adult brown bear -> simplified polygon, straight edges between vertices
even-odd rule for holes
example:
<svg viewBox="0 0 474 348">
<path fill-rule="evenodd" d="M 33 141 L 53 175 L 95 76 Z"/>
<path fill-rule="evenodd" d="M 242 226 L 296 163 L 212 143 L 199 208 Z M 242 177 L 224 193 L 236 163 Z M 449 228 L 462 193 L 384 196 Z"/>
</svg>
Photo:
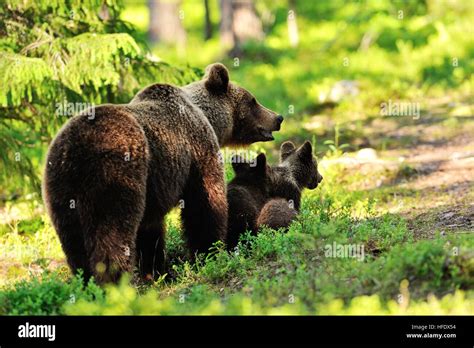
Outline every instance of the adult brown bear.
<svg viewBox="0 0 474 348">
<path fill-rule="evenodd" d="M 58 234 L 69 265 L 74 272 L 82 268 L 86 279 L 93 275 L 99 283 L 116 281 L 123 272 L 132 272 L 138 260 L 141 275 L 146 278 L 156 277 L 164 268 L 164 217 L 182 198 L 182 218 L 185 235 L 191 252 L 205 252 L 214 242 L 225 238 L 227 226 L 227 204 L 222 162 L 219 155 L 219 148 L 228 145 L 246 145 L 256 142 L 273 140 L 272 131 L 279 130 L 283 117 L 259 104 L 247 90 L 230 82 L 227 69 L 221 64 L 213 64 L 207 68 L 203 80 L 181 87 L 155 83 L 139 92 L 128 105 L 101 105 L 74 117 L 65 124 L 51 144 L 47 157 L 43 185 L 43 196 L 53 224 Z"/>
</svg>

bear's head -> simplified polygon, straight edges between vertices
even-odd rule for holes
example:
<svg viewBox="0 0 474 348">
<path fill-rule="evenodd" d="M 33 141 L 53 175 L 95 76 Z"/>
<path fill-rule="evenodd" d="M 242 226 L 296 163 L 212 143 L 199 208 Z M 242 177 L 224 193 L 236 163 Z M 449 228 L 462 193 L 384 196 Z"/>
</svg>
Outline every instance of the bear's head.
<svg viewBox="0 0 474 348">
<path fill-rule="evenodd" d="M 231 82 L 229 76 L 229 72 L 225 66 L 219 63 L 215 63 L 208 66 L 203 80 L 191 84 L 185 87 L 188 91 L 193 101 L 197 104 L 207 117 L 214 129 L 222 147 L 228 145 L 233 146 L 248 145 L 255 142 L 274 140 L 272 132 L 280 130 L 283 117 L 260 104 L 250 92 L 243 88 Z"/>
<path fill-rule="evenodd" d="M 313 156 L 311 143 L 307 141 L 297 149 L 291 141 L 287 141 L 282 144 L 280 150 L 280 163 L 277 168 L 279 168 L 280 174 L 284 177 L 294 181 L 300 189 L 300 190 L 304 188 L 315 189 L 322 180 L 323 178 L 319 172 L 316 158 Z"/>
<path fill-rule="evenodd" d="M 271 197 L 278 197 L 287 198 L 292 195 L 285 194 L 285 192 L 296 191 L 301 192 L 303 188 L 315 189 L 323 179 L 322 175 L 319 172 L 316 158 L 313 156 L 311 143 L 307 141 L 297 149 L 292 142 L 288 141 L 281 144 L 280 155 L 280 163 L 276 166 L 268 166 L 265 154 L 261 153 L 253 160 L 247 161 L 238 155 L 232 156 L 232 164 L 235 174 L 235 178 L 243 183 L 248 183 L 254 186 L 262 186 L 264 191 L 268 191 Z"/>
<path fill-rule="evenodd" d="M 255 187 L 262 193 L 266 194 L 268 190 L 268 183 L 269 173 L 271 169 L 267 164 L 266 158 L 265 154 L 261 153 L 254 159 L 250 161 L 247 161 L 238 155 L 234 155 L 231 160 L 233 169 L 235 173 L 235 177 L 233 181 L 234 184 L 239 185 L 251 186 Z"/>
</svg>

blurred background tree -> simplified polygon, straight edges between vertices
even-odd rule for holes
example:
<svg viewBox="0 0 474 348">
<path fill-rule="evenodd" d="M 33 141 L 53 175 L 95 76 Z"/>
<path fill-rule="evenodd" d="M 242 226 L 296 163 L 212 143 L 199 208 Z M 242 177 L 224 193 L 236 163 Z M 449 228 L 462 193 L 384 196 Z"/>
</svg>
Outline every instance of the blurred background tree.
<svg viewBox="0 0 474 348">
<path fill-rule="evenodd" d="M 241 49 L 242 44 L 250 40 L 255 40 L 259 41 L 263 39 L 263 31 L 261 21 L 256 11 L 255 5 L 253 0 L 220 0 L 221 19 L 220 24 L 220 29 L 221 41 L 224 47 L 229 50 L 231 56 L 238 56 L 242 54 Z"/>
<path fill-rule="evenodd" d="M 149 0 L 150 24 L 149 35 L 151 43 L 163 42 L 166 43 L 173 43 L 182 46 L 185 44 L 186 38 L 186 33 L 182 25 L 183 14 L 180 11 L 180 5 L 181 1 L 159 0 Z"/>
</svg>

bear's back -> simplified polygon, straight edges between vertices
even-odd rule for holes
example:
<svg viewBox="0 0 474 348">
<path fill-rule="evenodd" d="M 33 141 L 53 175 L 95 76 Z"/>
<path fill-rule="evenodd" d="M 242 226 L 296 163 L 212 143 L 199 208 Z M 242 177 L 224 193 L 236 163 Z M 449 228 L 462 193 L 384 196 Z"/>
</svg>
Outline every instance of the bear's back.
<svg viewBox="0 0 474 348">
<path fill-rule="evenodd" d="M 130 104 L 137 103 L 141 102 L 145 100 L 155 100 L 159 101 L 162 100 L 166 100 L 170 98 L 175 98 L 185 93 L 178 87 L 177 87 L 163 83 L 156 83 L 144 88 L 139 92 L 133 98 Z"/>
<path fill-rule="evenodd" d="M 177 130 L 184 131 L 193 138 L 197 136 L 198 129 L 207 128 L 205 134 L 201 134 L 201 139 L 205 139 L 209 137 L 209 131 L 213 132 L 211 125 L 200 109 L 192 102 L 187 93 L 178 87 L 166 84 L 154 84 L 145 88 L 136 94 L 130 103 L 126 105 L 126 109 L 132 113 L 145 128 L 149 126 L 153 127 L 166 128 L 169 132 L 173 133 Z"/>
</svg>

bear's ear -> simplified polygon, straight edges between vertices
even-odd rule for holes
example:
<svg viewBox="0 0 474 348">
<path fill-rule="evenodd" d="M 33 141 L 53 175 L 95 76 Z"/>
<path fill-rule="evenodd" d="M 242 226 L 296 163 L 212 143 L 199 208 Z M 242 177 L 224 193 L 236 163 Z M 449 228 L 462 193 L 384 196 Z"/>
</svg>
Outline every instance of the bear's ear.
<svg viewBox="0 0 474 348">
<path fill-rule="evenodd" d="M 234 155 L 231 160 L 232 166 L 236 174 L 239 174 L 245 171 L 251 165 L 245 161 L 242 157 L 238 155 Z"/>
<path fill-rule="evenodd" d="M 205 85 L 208 90 L 212 93 L 218 94 L 222 94 L 227 92 L 229 83 L 229 74 L 227 68 L 223 64 L 219 63 L 209 65 L 206 69 L 205 80 Z"/>
<path fill-rule="evenodd" d="M 283 143 L 282 144 L 280 148 L 280 162 L 282 162 L 290 155 L 295 151 L 295 146 L 291 141 L 287 141 Z"/>
<path fill-rule="evenodd" d="M 312 146 L 310 142 L 309 141 L 305 141 L 305 142 L 297 151 L 299 157 L 303 159 L 312 159 Z"/>
<path fill-rule="evenodd" d="M 267 163 L 265 154 L 264 153 L 260 153 L 253 162 L 253 166 L 252 164 L 249 166 L 254 167 L 255 172 L 260 175 L 264 175 L 266 172 Z"/>
</svg>

